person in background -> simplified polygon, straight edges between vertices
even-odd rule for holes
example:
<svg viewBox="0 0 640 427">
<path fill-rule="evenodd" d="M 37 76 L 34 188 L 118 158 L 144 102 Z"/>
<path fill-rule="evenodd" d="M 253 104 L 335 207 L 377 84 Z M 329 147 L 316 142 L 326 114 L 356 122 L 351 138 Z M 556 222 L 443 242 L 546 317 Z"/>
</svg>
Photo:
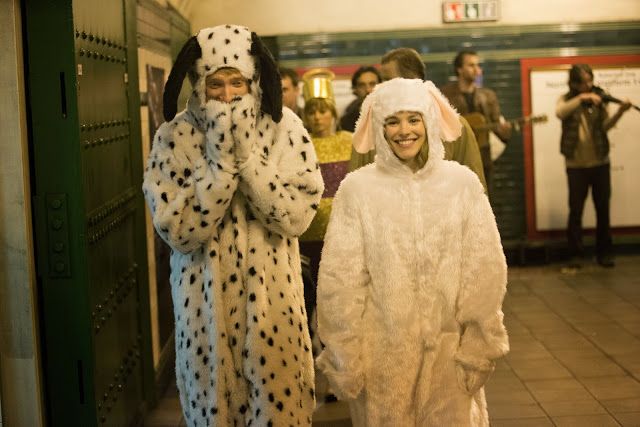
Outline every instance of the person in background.
<svg viewBox="0 0 640 427">
<path fill-rule="evenodd" d="M 426 79 L 426 67 L 419 54 L 415 49 L 402 47 L 386 52 L 381 59 L 381 66 L 380 70 L 383 82 L 398 77 L 409 78 L 417 78 Z"/>
<path fill-rule="evenodd" d="M 303 111 L 298 104 L 298 99 L 300 94 L 299 87 L 299 78 L 297 72 L 291 68 L 281 67 L 279 69 L 282 85 L 282 101 L 284 106 L 292 110 L 297 115 L 302 118 Z"/>
<path fill-rule="evenodd" d="M 335 197 L 320 264 L 318 292 L 318 334 L 326 347 L 316 361 L 338 398 L 349 403 L 353 426 L 489 426 L 483 386 L 494 369 L 495 360 L 508 353 L 509 345 L 501 308 L 507 282 L 507 268 L 494 215 L 477 175 L 456 162 L 444 160 L 443 141 L 454 140 L 460 135 L 462 126 L 456 113 L 431 81 L 396 78 L 379 85 L 364 101 L 354 137 L 354 146 L 361 154 L 376 148 L 375 163 L 352 172 L 343 181 Z"/>
<path fill-rule="evenodd" d="M 352 146 L 352 133 L 337 129 L 337 113 L 332 83 L 334 78 L 334 73 L 326 68 L 317 68 L 307 71 L 303 76 L 303 96 L 305 101 L 304 120 L 314 146 L 325 186 L 315 217 L 307 230 L 300 238 L 300 251 L 302 256 L 309 258 L 310 279 L 305 278 L 304 286 L 306 307 L 310 314 L 309 327 L 314 355 L 319 354 L 322 346 L 317 336 L 316 305 L 316 288 L 318 271 L 325 233 L 330 216 L 333 198 L 341 181 L 347 175 Z M 320 373 L 316 375 L 316 396 L 319 401 L 333 402 L 335 398 L 330 389 L 326 377 Z"/>
<path fill-rule="evenodd" d="M 582 219 L 585 201 L 590 187 L 596 214 L 596 252 L 597 262 L 604 267 L 614 267 L 615 263 L 612 254 L 612 242 L 610 230 L 610 208 L 611 186 L 608 132 L 631 106 L 630 100 L 624 100 L 614 114 L 610 116 L 601 96 L 593 92 L 593 71 L 588 64 L 574 64 L 569 71 L 568 91 L 557 100 L 556 115 L 562 121 L 561 152 L 565 159 L 569 191 L 569 214 L 567 230 L 568 247 L 571 258 L 569 267 L 580 268 L 584 259 L 585 253 L 582 237 Z"/>
<path fill-rule="evenodd" d="M 399 77 L 426 80 L 426 68 L 417 51 L 410 48 L 398 48 L 388 52 L 381 58 L 381 74 L 384 81 Z M 462 127 L 462 133 L 455 141 L 445 142 L 445 159 L 455 161 L 470 168 L 477 175 L 486 191 L 486 186 L 479 149 L 472 130 L 464 118 L 459 117 Z M 354 170 L 362 166 L 373 162 L 375 154 L 375 149 L 365 154 L 358 153 L 353 150 L 350 164 L 350 170 Z"/>
<path fill-rule="evenodd" d="M 360 107 L 365 97 L 373 91 L 374 87 L 382 81 L 380 73 L 374 66 L 360 66 L 353 75 L 351 80 L 353 93 L 356 97 L 346 108 L 344 113 L 340 120 L 340 126 L 342 130 L 353 132 L 360 113 Z"/>
<path fill-rule="evenodd" d="M 317 284 L 317 273 L 324 236 L 331 212 L 331 205 L 333 197 L 341 181 L 347 175 L 352 146 L 352 133 L 337 129 L 337 113 L 332 83 L 335 76 L 333 72 L 324 68 L 318 68 L 307 71 L 303 76 L 303 96 L 305 101 L 304 114 L 304 122 L 311 135 L 311 140 L 317 156 L 325 185 L 325 189 L 319 204 L 316 215 L 308 229 L 300 238 L 301 253 L 309 257 L 313 280 Z"/>
<path fill-rule="evenodd" d="M 300 119 L 282 105 L 280 77 L 273 57 L 256 34 L 241 26 L 225 25 L 202 29 L 185 43 L 175 62 L 164 90 L 164 122 L 156 133 L 144 173 L 143 190 L 157 232 L 171 248 L 171 287 L 175 320 L 176 381 L 187 426 L 275 425 L 310 425 L 315 403 L 314 369 L 305 308 L 297 239 L 311 222 L 324 187 L 310 139 Z M 185 110 L 176 116 L 178 94 L 187 74 L 194 88 Z"/>
<path fill-rule="evenodd" d="M 511 124 L 505 121 L 501 114 L 498 100 L 494 91 L 488 88 L 477 86 L 477 80 L 482 74 L 479 55 L 475 51 L 469 50 L 464 50 L 457 53 L 454 59 L 454 69 L 457 76 L 457 81 L 448 83 L 440 89 L 460 114 L 465 115 L 476 113 L 481 114 L 487 124 L 494 124 L 492 130 L 505 144 L 511 136 L 512 130 Z M 493 165 L 487 131 L 481 137 L 479 129 L 476 133 L 476 140 L 480 143 L 479 147 L 483 166 L 483 171 L 490 195 L 492 181 Z"/>
</svg>

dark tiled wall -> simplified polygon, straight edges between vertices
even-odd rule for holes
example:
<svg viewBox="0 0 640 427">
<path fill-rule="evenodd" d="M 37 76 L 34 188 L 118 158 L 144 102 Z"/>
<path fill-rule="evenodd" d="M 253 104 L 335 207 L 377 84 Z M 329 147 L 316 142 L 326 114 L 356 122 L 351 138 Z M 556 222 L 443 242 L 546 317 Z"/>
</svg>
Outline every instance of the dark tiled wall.
<svg viewBox="0 0 640 427">
<path fill-rule="evenodd" d="M 500 101 L 503 115 L 508 118 L 520 117 L 522 113 L 520 70 L 519 58 L 634 53 L 640 52 L 640 21 L 623 22 L 561 25 L 509 26 L 498 27 L 492 26 L 377 33 L 339 33 L 316 35 L 281 36 L 276 38 L 280 61 L 285 65 L 293 67 L 344 65 L 378 63 L 381 56 L 388 50 L 398 47 L 411 47 L 420 52 L 427 65 L 427 76 L 440 87 L 453 75 L 452 62 L 455 53 L 462 48 L 476 49 L 483 57 L 484 85 L 495 90 Z M 522 135 L 514 133 L 504 153 L 495 164 L 492 202 L 505 246 L 524 244 L 526 235 L 523 144 Z"/>
<path fill-rule="evenodd" d="M 455 52 L 464 47 L 470 47 L 482 51 L 490 51 L 494 53 L 515 49 L 520 50 L 564 48 L 591 48 L 597 46 L 637 46 L 640 42 L 640 22 L 634 21 L 585 24 L 514 26 L 496 26 L 445 28 L 443 29 L 361 33 L 336 33 L 281 36 L 277 37 L 279 48 L 279 60 L 284 61 L 297 61 L 324 58 L 332 60 L 343 58 L 369 56 L 378 57 L 388 50 L 398 47 L 410 47 L 425 55 Z"/>
</svg>

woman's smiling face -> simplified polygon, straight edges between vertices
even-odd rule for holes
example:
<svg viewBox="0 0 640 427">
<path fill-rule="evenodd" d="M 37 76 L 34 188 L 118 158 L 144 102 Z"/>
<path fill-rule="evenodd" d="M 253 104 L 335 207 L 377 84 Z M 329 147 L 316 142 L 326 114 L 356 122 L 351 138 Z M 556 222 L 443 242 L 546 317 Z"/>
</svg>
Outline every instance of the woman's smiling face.
<svg viewBox="0 0 640 427">
<path fill-rule="evenodd" d="M 415 171 L 414 167 L 417 165 L 417 157 L 422 147 L 427 141 L 427 134 L 425 125 L 421 114 L 417 112 L 405 111 L 399 111 L 387 117 L 384 122 L 384 136 L 391 149 L 397 157 Z"/>
</svg>

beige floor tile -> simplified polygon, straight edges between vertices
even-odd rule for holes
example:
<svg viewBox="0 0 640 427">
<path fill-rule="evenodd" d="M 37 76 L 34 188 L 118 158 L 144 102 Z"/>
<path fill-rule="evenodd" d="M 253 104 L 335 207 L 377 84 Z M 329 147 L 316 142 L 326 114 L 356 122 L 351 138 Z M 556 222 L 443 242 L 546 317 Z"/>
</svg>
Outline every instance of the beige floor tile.
<svg viewBox="0 0 640 427">
<path fill-rule="evenodd" d="M 624 427 L 640 427 L 640 410 L 639 412 L 627 413 L 622 413 L 614 414 L 614 416 L 619 423 Z"/>
<path fill-rule="evenodd" d="M 561 401 L 590 400 L 592 397 L 587 390 L 581 383 L 574 379 L 554 379 L 552 380 L 530 381 L 526 381 L 525 385 L 531 392 L 534 397 L 538 402 Z"/>
<path fill-rule="evenodd" d="M 635 378 L 640 380 L 640 355 L 634 354 L 629 355 L 618 355 L 614 356 L 615 361 L 634 376 Z"/>
<path fill-rule="evenodd" d="M 543 417 L 538 418 L 531 418 L 499 419 L 495 420 L 491 418 L 490 425 L 493 427 L 545 427 L 554 425 L 549 418 Z"/>
<path fill-rule="evenodd" d="M 546 417 L 546 415 L 537 403 L 527 404 L 513 404 L 510 403 L 506 404 L 496 404 L 492 405 L 487 409 L 491 418 L 496 420 L 501 419 L 528 418 L 537 418 Z"/>
<path fill-rule="evenodd" d="M 625 319 L 635 321 L 640 321 L 640 309 L 633 305 L 623 300 L 618 301 L 620 302 L 614 303 L 601 305 L 597 307 L 598 311 L 609 316 L 610 317 L 617 320 L 621 319 Z"/>
<path fill-rule="evenodd" d="M 529 360 L 525 359 L 515 360 L 510 363 L 510 365 L 515 373 L 520 379 L 525 380 L 551 379 L 560 378 L 568 378 L 572 377 L 571 373 L 556 360 L 552 358 L 546 358 L 544 359 L 537 359 Z"/>
<path fill-rule="evenodd" d="M 547 324 L 536 324 L 530 326 L 531 334 L 537 339 L 543 336 L 554 335 L 558 335 L 565 334 L 567 335 L 575 333 L 575 329 L 567 322 L 560 323 L 556 322 L 551 322 Z"/>
<path fill-rule="evenodd" d="M 504 301 L 505 306 L 512 309 L 517 309 L 519 319 L 522 320 L 526 315 L 536 317 L 550 311 L 549 307 L 541 299 L 534 295 L 515 296 L 511 294 L 507 294 Z"/>
<path fill-rule="evenodd" d="M 595 311 L 593 307 L 589 306 L 589 308 L 584 310 L 581 309 L 573 311 L 572 310 L 564 311 L 560 308 L 561 315 L 565 320 L 573 325 L 578 324 L 598 324 L 611 322 L 611 319 L 607 316 L 599 313 Z"/>
<path fill-rule="evenodd" d="M 530 335 L 530 331 L 525 325 L 518 321 L 513 318 L 513 316 L 508 316 L 510 317 L 505 316 L 505 326 L 510 337 L 513 337 L 519 335 Z M 508 318 L 513 319 L 509 321 Z"/>
<path fill-rule="evenodd" d="M 611 377 L 585 378 L 581 378 L 580 381 L 598 400 L 608 400 L 617 399 L 636 398 L 640 397 L 640 382 L 629 376 L 613 376 Z"/>
<path fill-rule="evenodd" d="M 505 371 L 512 372 L 512 370 L 510 366 L 504 358 L 500 358 L 502 359 L 497 360 L 495 366 L 495 374 L 493 375 L 497 375 L 497 374 Z"/>
<path fill-rule="evenodd" d="M 607 413 L 606 409 L 595 399 L 591 398 L 587 400 L 557 401 L 542 402 L 540 404 L 546 413 L 553 417 L 569 416 L 574 415 L 584 415 L 603 414 Z"/>
<path fill-rule="evenodd" d="M 619 427 L 620 425 L 614 418 L 607 414 L 602 414 L 598 415 L 581 415 L 561 417 L 552 417 L 552 420 L 557 427 Z"/>
<path fill-rule="evenodd" d="M 612 320 L 603 323 L 581 322 L 576 322 L 573 324 L 578 331 L 590 338 L 595 338 L 603 336 L 615 336 L 619 335 L 624 336 L 628 336 L 628 333 L 616 322 Z"/>
<path fill-rule="evenodd" d="M 505 370 L 495 371 L 488 380 L 487 385 L 491 385 L 491 387 L 502 389 L 524 389 L 524 385 L 521 379 L 517 376 L 513 370 L 509 369 L 510 370 Z"/>
<path fill-rule="evenodd" d="M 489 379 L 487 384 L 501 388 L 514 389 L 525 388 L 522 382 L 510 367 L 508 370 L 497 370 L 493 373 Z"/>
<path fill-rule="evenodd" d="M 593 349 L 594 345 L 586 338 L 582 335 L 576 332 L 570 332 L 572 333 L 548 334 L 541 335 L 537 337 L 547 349 L 552 350 L 584 350 L 588 351 Z"/>
<path fill-rule="evenodd" d="M 640 338 L 640 321 L 638 322 L 634 321 L 622 320 L 623 321 L 618 320 L 618 323 L 628 332 L 633 335 L 637 338 Z"/>
<path fill-rule="evenodd" d="M 601 404 L 608 410 L 613 413 L 625 413 L 636 412 L 640 411 L 640 400 L 639 396 L 634 398 L 617 399 L 607 400 L 601 400 Z"/>
<path fill-rule="evenodd" d="M 536 402 L 531 393 L 524 389 L 520 390 L 500 391 L 499 392 L 493 391 L 489 388 L 486 388 L 486 398 L 489 406 L 506 404 L 519 405 L 535 404 Z"/>
<path fill-rule="evenodd" d="M 351 421 L 352 420 L 348 419 L 347 420 L 343 420 L 323 421 L 315 421 L 315 419 L 312 423 L 312 427 L 351 427 L 352 425 Z"/>
<path fill-rule="evenodd" d="M 640 355 L 640 339 L 636 338 L 630 334 L 626 334 L 622 336 L 618 335 L 619 336 L 610 335 L 612 336 L 602 336 L 597 338 L 593 338 L 593 340 L 599 348 L 600 348 L 606 353 L 610 355 Z"/>
<path fill-rule="evenodd" d="M 510 343 L 511 351 L 504 357 L 510 364 L 512 360 L 528 359 L 543 359 L 552 357 L 551 353 L 538 341 L 532 339 L 524 341 L 520 341 L 512 339 Z"/>
<path fill-rule="evenodd" d="M 607 357 L 607 355 L 596 347 L 592 347 L 594 348 L 581 349 L 555 350 L 551 352 L 554 357 L 564 364 L 569 364 L 578 359 L 589 358 L 596 358 Z"/>
<path fill-rule="evenodd" d="M 577 377 L 591 377 L 614 376 L 622 376 L 626 375 L 625 371 L 617 364 L 606 357 L 585 357 L 573 359 L 569 362 L 563 361 L 566 367 Z"/>
<path fill-rule="evenodd" d="M 530 333 L 525 333 L 515 336 L 509 336 L 509 342 L 513 353 L 513 345 L 520 346 L 525 346 L 534 343 L 538 342 L 536 338 Z"/>
<path fill-rule="evenodd" d="M 521 307 L 518 307 L 517 310 L 514 310 L 514 314 L 520 322 L 522 322 L 525 326 L 529 326 L 530 324 L 539 325 L 550 323 L 556 323 L 561 324 L 565 321 L 559 316 L 553 312 L 549 307 L 544 310 L 536 311 L 523 311 Z"/>
</svg>

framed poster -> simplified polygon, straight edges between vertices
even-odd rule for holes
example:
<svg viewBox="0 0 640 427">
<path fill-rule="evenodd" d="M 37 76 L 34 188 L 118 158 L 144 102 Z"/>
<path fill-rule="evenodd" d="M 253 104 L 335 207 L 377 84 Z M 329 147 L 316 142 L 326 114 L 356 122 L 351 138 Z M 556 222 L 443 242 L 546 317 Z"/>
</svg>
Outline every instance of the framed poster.
<svg viewBox="0 0 640 427">
<path fill-rule="evenodd" d="M 560 153 L 561 122 L 555 115 L 556 102 L 568 89 L 568 71 L 573 63 L 589 63 L 594 71 L 594 85 L 601 87 L 617 98 L 629 98 L 634 104 L 640 102 L 640 55 L 621 55 L 617 56 L 595 56 L 523 59 L 521 64 L 523 115 L 546 114 L 549 119 L 546 123 L 524 129 L 525 179 L 527 214 L 527 237 L 534 240 L 562 234 L 566 228 L 568 213 L 568 189 L 564 157 Z M 629 232 L 640 232 L 640 200 L 633 196 L 637 191 L 637 184 L 640 180 L 640 169 L 637 165 L 640 158 L 640 145 L 637 140 L 640 133 L 640 112 L 628 110 L 615 127 L 609 131 L 612 191 L 611 208 L 611 225 L 614 233 Z M 583 224 L 585 229 L 595 228 L 595 213 L 590 196 L 585 205 Z M 608 107 L 611 115 L 619 108 L 611 102 Z"/>
</svg>

